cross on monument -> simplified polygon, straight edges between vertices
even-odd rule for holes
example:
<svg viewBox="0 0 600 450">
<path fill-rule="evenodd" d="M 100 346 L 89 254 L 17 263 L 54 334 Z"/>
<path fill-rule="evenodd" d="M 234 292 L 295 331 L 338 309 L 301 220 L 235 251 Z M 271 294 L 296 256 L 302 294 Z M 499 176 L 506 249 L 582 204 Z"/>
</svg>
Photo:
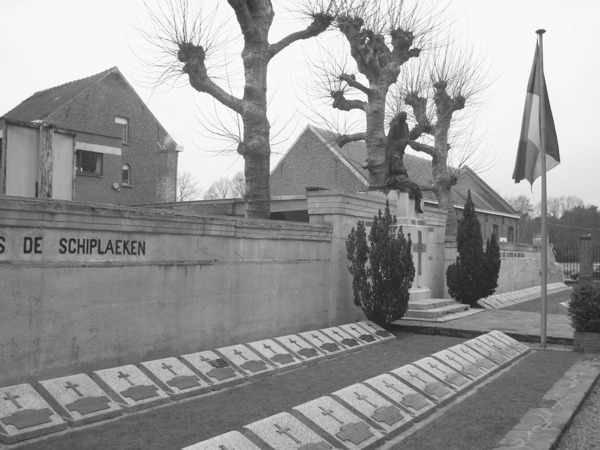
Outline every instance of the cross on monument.
<svg viewBox="0 0 600 450">
<path fill-rule="evenodd" d="M 234 349 L 234 354 L 236 354 L 236 355 L 241 357 L 242 358 L 246 361 L 248 360 L 243 354 L 242 352 L 236 349 L 235 351 Z"/>
<path fill-rule="evenodd" d="M 447 359 L 453 362 L 458 365 L 461 369 L 464 369 L 464 365 L 460 362 L 454 358 L 450 355 L 446 355 Z"/>
<path fill-rule="evenodd" d="M 134 386 L 134 383 L 128 379 L 132 376 L 124 373 L 120 371 L 118 373 L 118 378 L 125 380 L 126 382 L 132 386 Z"/>
<path fill-rule="evenodd" d="M 66 389 L 71 389 L 80 397 L 84 396 L 83 395 L 77 388 L 79 387 L 79 385 L 71 382 L 72 381 L 68 381 L 65 386 Z"/>
<path fill-rule="evenodd" d="M 422 231 L 418 231 L 418 242 L 415 244 L 413 244 L 413 252 L 417 252 L 418 257 L 417 262 L 418 260 L 417 271 L 417 275 L 422 275 L 422 253 L 427 251 L 426 250 L 426 246 L 427 245 L 422 242 Z"/>
<path fill-rule="evenodd" d="M 17 407 L 18 409 L 22 409 L 22 407 L 17 400 L 19 398 L 21 398 L 17 395 L 14 395 L 9 392 L 7 392 L 5 396 L 3 398 L 4 400 L 12 402 L 16 408 Z"/>
<path fill-rule="evenodd" d="M 354 396 L 355 395 L 357 399 L 364 401 L 370 405 L 371 406 L 375 408 L 378 406 L 376 405 L 375 405 L 369 401 L 367 396 L 363 394 L 357 393 L 359 392 L 354 392 Z"/>
<path fill-rule="evenodd" d="M 432 362 L 428 362 L 429 367 L 436 370 L 440 370 L 441 371 L 437 365 L 436 365 Z"/>
<path fill-rule="evenodd" d="M 314 334 L 310 336 L 314 337 L 313 338 L 318 340 L 319 342 L 323 342 L 321 338 L 317 335 Z"/>
<path fill-rule="evenodd" d="M 171 374 L 176 375 L 178 374 L 173 370 L 173 366 L 170 365 L 165 362 L 163 362 L 161 367 L 166 370 L 168 370 Z"/>
<path fill-rule="evenodd" d="M 264 348 L 269 350 L 270 351 L 275 354 L 276 353 L 272 348 L 271 346 L 267 344 L 263 344 L 263 346 Z"/>
<path fill-rule="evenodd" d="M 206 356 L 202 356 L 201 355 L 200 360 L 204 362 L 210 363 L 211 360 L 205 357 Z"/>
<path fill-rule="evenodd" d="M 301 347 L 297 342 L 296 340 L 295 340 L 290 338 L 289 341 L 291 343 L 299 347 L 300 349 Z"/>
<path fill-rule="evenodd" d="M 321 406 L 319 406 L 319 409 L 321 409 L 323 415 L 332 417 L 334 420 L 343 425 L 344 422 L 337 418 L 333 413 L 334 412 L 332 409 L 328 409 Z"/>
<path fill-rule="evenodd" d="M 219 449 L 222 450 L 236 450 L 232 448 L 231 449 L 226 446 L 222 444 L 220 446 L 219 444 Z"/>
<path fill-rule="evenodd" d="M 297 444 L 301 444 L 301 441 L 294 437 L 290 432 L 291 429 L 288 427 L 281 426 L 278 424 L 273 425 L 277 428 L 277 433 L 281 435 L 285 435 L 292 440 Z"/>
<path fill-rule="evenodd" d="M 425 381 L 421 379 L 418 375 L 413 373 L 409 370 L 407 372 L 410 377 L 413 378 L 414 378 L 422 382 L 423 383 L 425 383 Z"/>
<path fill-rule="evenodd" d="M 341 338 L 343 338 L 343 337 L 338 331 L 334 330 L 333 329 L 332 333 Z"/>
<path fill-rule="evenodd" d="M 386 387 L 391 389 L 399 393 L 400 394 L 404 395 L 404 393 L 391 383 L 390 383 L 386 380 L 384 380 L 383 383 Z"/>
</svg>

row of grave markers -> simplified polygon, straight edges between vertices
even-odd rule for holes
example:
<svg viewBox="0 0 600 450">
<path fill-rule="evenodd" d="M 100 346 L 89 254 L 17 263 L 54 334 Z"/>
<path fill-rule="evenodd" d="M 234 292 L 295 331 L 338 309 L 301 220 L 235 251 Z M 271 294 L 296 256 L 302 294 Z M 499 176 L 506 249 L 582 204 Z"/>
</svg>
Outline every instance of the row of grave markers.
<svg viewBox="0 0 600 450">
<path fill-rule="evenodd" d="M 481 306 L 487 309 L 500 309 L 511 305 L 520 303 L 540 297 L 541 293 L 541 286 L 533 286 L 525 289 L 498 294 L 496 294 L 480 299 L 477 303 Z M 552 294 L 571 289 L 570 287 L 561 282 L 547 284 L 547 294 Z"/>
<path fill-rule="evenodd" d="M 63 430 L 70 426 L 76 427 L 166 403 L 171 401 L 198 395 L 278 372 L 312 364 L 394 338 L 392 334 L 370 321 L 364 321 L 329 328 L 210 350 L 168 358 L 94 371 L 89 375 L 84 373 L 40 381 L 34 384 L 22 384 L 0 388 L 0 442 L 9 444 Z"/>
<path fill-rule="evenodd" d="M 292 408 L 290 412 L 283 412 L 245 426 L 242 431 L 232 431 L 187 447 L 182 450 L 261 450 L 300 449 L 304 450 L 349 449 L 372 449 L 391 439 L 476 385 L 489 376 L 510 364 L 528 352 L 529 348 L 499 331 L 488 333 L 391 371 Z"/>
</svg>

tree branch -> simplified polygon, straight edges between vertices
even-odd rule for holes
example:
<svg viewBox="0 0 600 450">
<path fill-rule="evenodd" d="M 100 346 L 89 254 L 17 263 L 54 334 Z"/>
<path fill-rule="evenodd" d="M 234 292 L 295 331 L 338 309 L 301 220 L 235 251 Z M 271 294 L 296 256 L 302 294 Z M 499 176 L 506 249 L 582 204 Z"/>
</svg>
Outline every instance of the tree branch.
<svg viewBox="0 0 600 450">
<path fill-rule="evenodd" d="M 433 157 L 436 153 L 436 151 L 435 147 L 412 140 L 408 140 L 408 144 L 413 150 L 425 153 Z"/>
<path fill-rule="evenodd" d="M 368 95 L 372 93 L 371 89 L 365 86 L 361 83 L 357 81 L 354 75 L 348 74 L 341 74 L 339 77 L 340 80 L 348 84 L 349 86 L 359 90 Z"/>
<path fill-rule="evenodd" d="M 306 29 L 292 33 L 280 40 L 280 41 L 269 46 L 269 60 L 277 54 L 291 44 L 297 41 L 311 38 L 317 36 L 323 32 L 329 27 L 333 20 L 332 16 L 324 14 L 315 14 L 313 17 L 313 21 Z"/>
<path fill-rule="evenodd" d="M 412 32 L 403 30 L 399 28 L 391 31 L 392 57 L 396 63 L 400 66 L 411 58 L 419 56 L 421 50 L 417 48 L 410 48 L 413 44 L 414 40 L 414 36 Z"/>
<path fill-rule="evenodd" d="M 364 140 L 366 140 L 366 134 L 365 132 L 361 132 L 359 133 L 355 133 L 348 135 L 341 135 L 336 138 L 336 142 L 339 147 L 343 147 L 346 144 L 350 142 L 354 142 Z"/>
<path fill-rule="evenodd" d="M 411 92 L 405 96 L 404 102 L 408 105 L 412 107 L 413 113 L 418 124 L 423 125 L 429 124 L 429 120 L 427 116 L 427 99 L 419 96 L 417 92 Z"/>
<path fill-rule="evenodd" d="M 346 99 L 342 91 L 338 91 L 331 94 L 333 101 L 332 106 L 337 109 L 345 111 L 350 111 L 354 109 L 365 111 L 366 107 L 366 102 L 359 100 L 350 100 Z"/>
<path fill-rule="evenodd" d="M 249 41 L 255 41 L 259 36 L 259 30 L 255 25 L 246 0 L 228 0 L 229 5 L 231 6 L 235 13 L 237 21 L 243 34 L 245 39 Z"/>
</svg>

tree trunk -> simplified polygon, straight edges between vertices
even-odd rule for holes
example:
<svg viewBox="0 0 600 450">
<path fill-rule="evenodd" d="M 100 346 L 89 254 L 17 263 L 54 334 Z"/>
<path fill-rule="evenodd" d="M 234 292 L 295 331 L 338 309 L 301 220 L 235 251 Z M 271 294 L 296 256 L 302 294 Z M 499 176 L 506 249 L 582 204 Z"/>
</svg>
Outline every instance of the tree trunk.
<svg viewBox="0 0 600 450">
<path fill-rule="evenodd" d="M 446 219 L 446 225 L 445 240 L 451 242 L 456 240 L 457 232 L 457 218 L 452 193 L 452 187 L 456 182 L 455 178 L 448 169 L 447 161 L 448 157 L 448 134 L 450 126 L 450 121 L 447 114 L 445 119 L 439 120 L 435 127 L 434 134 L 435 141 L 434 146 L 436 150 L 435 154 L 432 159 L 432 171 L 434 186 L 439 208 L 446 210 L 447 214 Z"/>
<path fill-rule="evenodd" d="M 386 147 L 387 139 L 385 131 L 385 97 L 388 87 L 383 83 L 378 83 L 372 82 L 371 87 L 372 92 L 369 97 L 369 101 L 366 107 L 366 118 L 367 122 L 366 131 L 366 144 L 368 156 L 369 190 L 379 190 L 384 189 L 387 175 L 386 158 Z"/>
</svg>

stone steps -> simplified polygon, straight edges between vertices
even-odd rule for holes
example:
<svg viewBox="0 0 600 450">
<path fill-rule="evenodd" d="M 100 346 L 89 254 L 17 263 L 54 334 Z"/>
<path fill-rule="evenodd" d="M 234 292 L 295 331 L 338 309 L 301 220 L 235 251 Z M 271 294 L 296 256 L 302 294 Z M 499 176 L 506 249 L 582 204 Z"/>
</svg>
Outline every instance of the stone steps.
<svg viewBox="0 0 600 450">
<path fill-rule="evenodd" d="M 437 306 L 427 309 L 411 309 L 411 305 L 409 302 L 409 308 L 403 319 L 424 320 L 436 320 L 442 318 L 449 318 L 447 316 L 464 312 L 469 310 L 468 305 L 465 305 L 452 301 L 450 303 L 443 306 Z"/>
<path fill-rule="evenodd" d="M 440 299 L 428 298 L 421 300 L 409 301 L 409 310 L 426 310 L 448 306 L 456 304 L 456 302 L 452 299 Z"/>
</svg>

